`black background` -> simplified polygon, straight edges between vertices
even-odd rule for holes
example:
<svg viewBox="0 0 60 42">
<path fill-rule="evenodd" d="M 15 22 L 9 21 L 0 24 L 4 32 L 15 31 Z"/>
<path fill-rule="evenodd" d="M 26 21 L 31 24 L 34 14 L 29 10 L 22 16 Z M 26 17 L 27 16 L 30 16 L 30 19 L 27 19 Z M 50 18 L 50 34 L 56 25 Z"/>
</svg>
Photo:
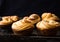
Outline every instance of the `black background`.
<svg viewBox="0 0 60 42">
<path fill-rule="evenodd" d="M 21 16 L 30 15 L 32 13 L 36 13 L 40 15 L 44 12 L 50 12 L 55 14 L 60 17 L 59 15 L 60 13 L 60 5 L 58 4 L 60 4 L 59 0 L 0 0 L 0 16 L 9 15 L 17 15 Z"/>
</svg>

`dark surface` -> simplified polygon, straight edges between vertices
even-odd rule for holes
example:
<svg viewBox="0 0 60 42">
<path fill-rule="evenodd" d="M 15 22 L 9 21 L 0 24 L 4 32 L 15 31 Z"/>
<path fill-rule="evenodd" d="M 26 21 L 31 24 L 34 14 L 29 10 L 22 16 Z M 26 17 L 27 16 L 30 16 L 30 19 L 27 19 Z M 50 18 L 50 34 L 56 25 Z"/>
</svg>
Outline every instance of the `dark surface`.
<svg viewBox="0 0 60 42">
<path fill-rule="evenodd" d="M 33 42 L 60 42 L 60 38 L 58 37 L 49 37 L 37 36 L 24 36 L 20 37 L 12 35 L 0 35 L 0 41 L 3 41 L 7 42 L 5 41 L 10 42 L 12 41 L 13 42 L 17 41 L 15 42 L 20 41 L 21 42 L 22 41 L 27 42 L 25 41 L 30 42 L 28 41 Z"/>
<path fill-rule="evenodd" d="M 60 42 L 60 31 L 56 34 L 59 34 L 53 37 L 53 36 L 48 37 L 46 36 L 39 36 L 37 35 L 37 31 L 35 30 L 33 30 L 32 34 L 28 36 L 25 36 L 15 35 L 10 31 L 5 30 L 0 28 L 0 41 L 4 42 L 2 41 L 8 42 L 12 42 L 10 41 L 14 42 L 18 42 L 16 41 L 24 42 L 22 41 L 26 42 L 30 42 L 28 41 L 33 42 L 41 42 L 39 41 L 44 42 Z"/>
</svg>

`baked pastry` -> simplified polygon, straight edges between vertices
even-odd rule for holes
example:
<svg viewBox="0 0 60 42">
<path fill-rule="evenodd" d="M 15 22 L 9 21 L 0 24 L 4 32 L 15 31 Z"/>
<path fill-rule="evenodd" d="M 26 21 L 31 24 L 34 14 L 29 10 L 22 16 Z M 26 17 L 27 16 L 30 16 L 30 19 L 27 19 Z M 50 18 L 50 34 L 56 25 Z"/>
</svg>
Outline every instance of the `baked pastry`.
<svg viewBox="0 0 60 42">
<path fill-rule="evenodd" d="M 20 18 L 17 16 L 3 16 L 1 21 L 0 22 L 0 27 L 4 27 L 9 25 L 18 20 Z"/>
<path fill-rule="evenodd" d="M 43 13 L 41 17 L 42 17 L 42 20 L 49 20 L 60 21 L 59 16 L 58 18 L 55 14 L 49 13 Z"/>
<path fill-rule="evenodd" d="M 19 20 L 19 17 L 15 15 L 13 16 L 4 16 L 2 17 L 2 21 L 5 21 L 3 20 L 8 21 L 9 20 L 13 22 Z"/>
<path fill-rule="evenodd" d="M 31 33 L 33 31 L 34 27 L 34 26 L 31 22 L 27 21 L 27 18 L 29 17 L 24 17 L 24 18 L 18 21 L 13 23 L 12 25 L 12 29 L 14 33 L 14 34 L 19 35 L 23 36 L 21 35 L 27 35 Z"/>
<path fill-rule="evenodd" d="M 27 20 L 31 22 L 33 24 L 35 24 L 41 20 L 40 16 L 36 14 L 31 14 Z"/>
<path fill-rule="evenodd" d="M 56 35 L 57 31 L 60 27 L 60 22 L 57 22 L 53 20 L 47 20 L 49 21 L 43 20 L 39 22 L 36 24 L 37 30 L 38 28 L 38 33 L 39 35 L 48 36 L 52 36 Z"/>
<path fill-rule="evenodd" d="M 12 29 L 14 33 L 14 34 L 25 35 L 32 33 L 32 32 L 34 28 L 34 24 L 35 24 L 40 21 L 40 19 L 39 15 L 35 14 L 30 15 L 29 17 L 25 17 L 22 19 L 18 21 L 13 23 L 12 25 Z"/>
</svg>

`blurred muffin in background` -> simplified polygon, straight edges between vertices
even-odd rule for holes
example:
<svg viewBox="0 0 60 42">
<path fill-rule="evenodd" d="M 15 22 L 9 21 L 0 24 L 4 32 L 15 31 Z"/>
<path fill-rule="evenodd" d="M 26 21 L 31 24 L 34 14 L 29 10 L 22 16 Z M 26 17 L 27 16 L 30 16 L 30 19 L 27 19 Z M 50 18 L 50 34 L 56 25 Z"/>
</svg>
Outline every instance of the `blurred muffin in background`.
<svg viewBox="0 0 60 42">
<path fill-rule="evenodd" d="M 10 28 L 12 23 L 19 20 L 19 17 L 14 15 L 15 16 L 3 16 L 1 21 L 0 22 L 0 28 L 1 28 L 8 31 L 12 31 L 11 28 Z"/>
</svg>

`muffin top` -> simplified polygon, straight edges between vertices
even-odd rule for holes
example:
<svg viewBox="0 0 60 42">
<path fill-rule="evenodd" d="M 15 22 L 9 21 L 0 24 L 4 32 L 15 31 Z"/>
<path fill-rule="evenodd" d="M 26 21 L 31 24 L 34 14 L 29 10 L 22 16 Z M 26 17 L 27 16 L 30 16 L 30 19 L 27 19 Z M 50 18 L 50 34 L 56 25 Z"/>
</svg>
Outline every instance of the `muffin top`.
<svg viewBox="0 0 60 42">
<path fill-rule="evenodd" d="M 3 22 L 5 20 L 11 19 L 9 20 L 13 21 L 16 21 L 20 18 L 17 16 L 6 16 L 2 17 Z"/>
<path fill-rule="evenodd" d="M 36 26 L 38 26 L 36 27 L 42 29 L 40 30 L 48 29 L 52 29 L 58 27 L 60 27 L 60 22 L 57 22 L 53 20 L 49 20 L 47 21 L 43 20 L 39 22 L 38 22 Z"/>
<path fill-rule="evenodd" d="M 18 20 L 18 16 L 6 16 L 2 17 L 2 20 L 0 21 L 0 25 L 7 25 L 13 23 L 13 22 Z"/>
<path fill-rule="evenodd" d="M 41 17 L 42 17 L 42 20 L 51 20 L 60 21 L 59 16 L 58 18 L 55 14 L 49 13 L 43 13 Z"/>
</svg>

